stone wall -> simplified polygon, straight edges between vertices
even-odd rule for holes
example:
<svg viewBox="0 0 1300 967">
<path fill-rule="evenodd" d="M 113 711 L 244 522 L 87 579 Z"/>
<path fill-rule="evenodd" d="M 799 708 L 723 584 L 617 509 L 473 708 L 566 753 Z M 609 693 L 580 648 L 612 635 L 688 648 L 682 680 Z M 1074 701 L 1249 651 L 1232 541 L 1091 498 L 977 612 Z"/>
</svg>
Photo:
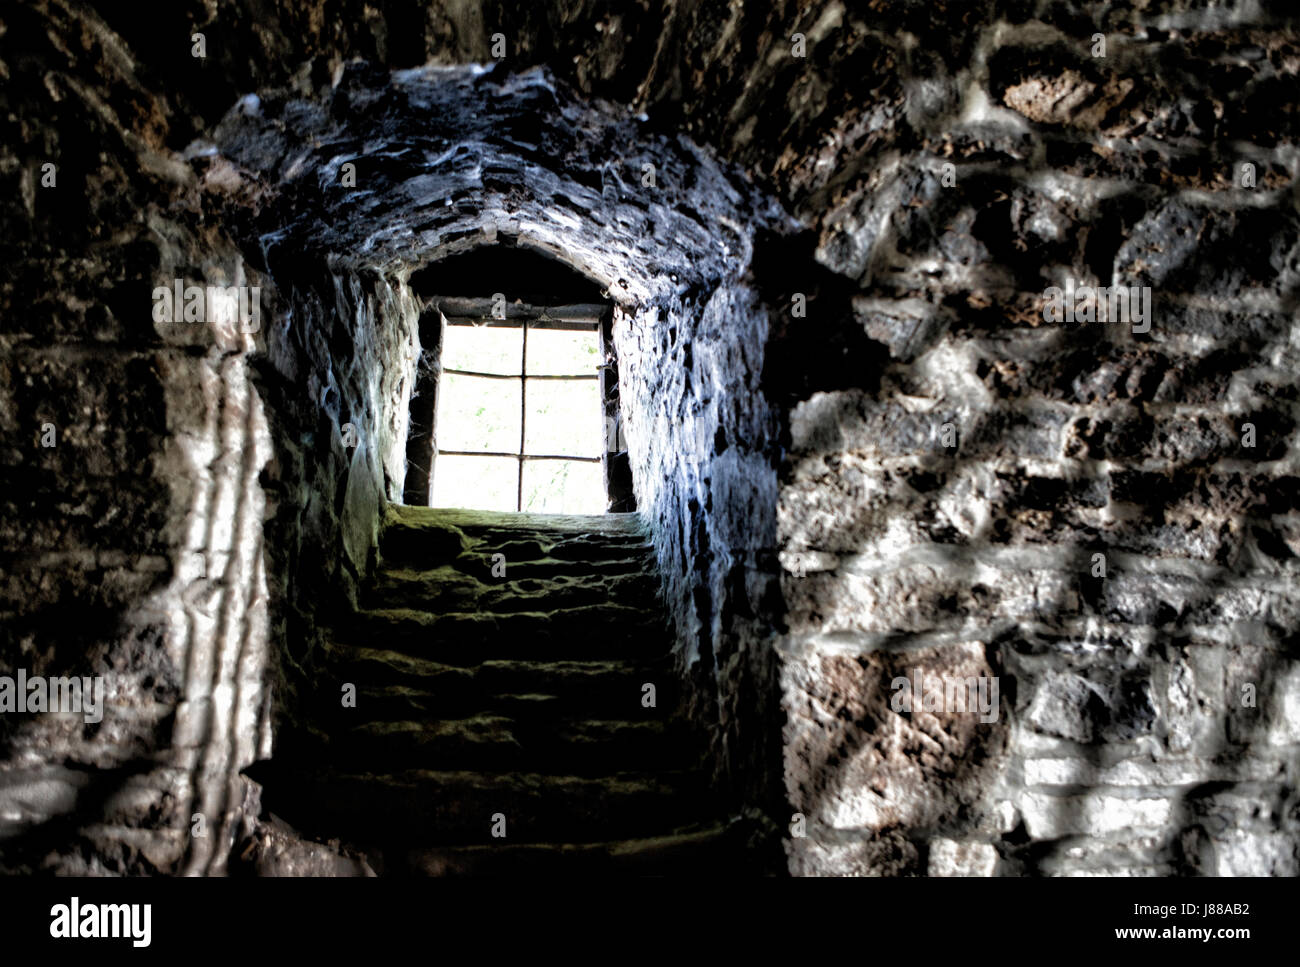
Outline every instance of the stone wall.
<svg viewBox="0 0 1300 967">
<path fill-rule="evenodd" d="M 767 334 L 766 309 L 746 285 L 722 285 L 700 300 L 616 317 L 614 332 L 621 362 L 622 399 L 639 507 L 651 524 L 684 670 L 694 686 L 687 692 L 692 714 L 712 744 L 720 784 L 738 810 L 749 810 L 764 831 L 783 798 L 774 779 L 780 763 L 773 636 L 781 609 L 775 573 L 777 461 L 776 416 L 759 387 Z"/>
<path fill-rule="evenodd" d="M 369 553 L 383 498 L 400 482 L 408 386 L 401 363 L 411 358 L 413 303 L 399 287 L 354 273 L 280 265 L 271 246 L 273 274 L 256 248 L 254 268 L 235 239 L 248 216 L 231 197 L 230 167 L 203 154 L 186 157 L 171 147 L 173 108 L 141 84 L 131 52 L 91 13 L 54 7 L 6 13 L 3 59 L 11 130 L 0 164 L 9 187 L 5 207 L 4 356 L 0 411 L 8 487 L 1 665 L 6 675 L 99 677 L 105 686 L 101 716 L 4 714 L 0 792 L 3 869 L 75 873 L 220 873 L 259 811 L 254 788 L 237 773 L 271 750 L 274 705 L 290 708 L 316 634 L 317 612 L 350 593 Z M 156 311 L 155 288 L 235 285 L 257 295 L 252 318 L 177 322 Z M 351 422 L 359 442 L 346 448 L 342 429 Z M 88 138 L 102 146 L 98 156 L 83 149 Z"/>
<path fill-rule="evenodd" d="M 39 0 L 0 14 L 1 123 L 0 436 L 6 499 L 0 668 L 104 676 L 115 713 L 97 725 L 51 716 L 0 719 L 2 867 L 77 872 L 220 872 L 258 807 L 237 771 L 272 745 L 272 709 L 294 714 L 326 606 L 353 593 L 383 500 L 397 497 L 416 331 L 410 272 L 476 245 L 519 244 L 559 259 L 605 287 L 623 316 L 617 337 L 639 504 L 653 524 L 700 721 L 716 728 L 719 776 L 745 805 L 783 827 L 793 873 L 1297 873 L 1297 855 L 1296 452 L 1296 24 L 1287 4 L 902 2 L 860 12 L 846 4 L 653 4 L 618 14 L 586 3 L 398 5 L 277 0 L 257 7 L 178 0 L 94 7 Z M 152 322 L 151 291 L 174 280 L 261 288 L 259 329 Z M 1152 326 L 1048 321 L 1047 288 L 1076 284 L 1151 287 Z M 895 679 L 998 682 L 997 719 L 943 709 L 895 710 Z M 206 33 L 207 57 L 191 55 L 192 32 Z M 784 709 L 784 769 L 773 748 Z"/>
<path fill-rule="evenodd" d="M 1262 101 L 1295 85 L 1295 45 L 1266 29 L 1268 14 L 1244 8 L 1033 20 L 1026 11 L 973 33 L 961 59 L 911 87 L 908 139 L 877 155 L 818 217 L 817 260 L 847 285 L 812 276 L 807 326 L 866 334 L 856 380 L 841 371 L 800 381 L 786 373 L 789 447 L 778 515 L 790 633 L 783 643 L 788 793 L 808 832 L 788 841 L 794 873 L 1295 875 L 1300 869 L 1300 833 L 1295 813 L 1297 673 L 1296 326 L 1297 239 L 1292 126 Z M 1151 324 L 1050 321 L 1043 312 L 1049 286 L 1149 286 Z M 984 677 L 1001 685 L 996 721 L 942 706 L 899 712 L 890 683 L 918 672 L 939 684 Z"/>
<path fill-rule="evenodd" d="M 379 527 L 388 501 L 400 501 L 403 484 L 407 418 L 418 350 L 418 303 L 404 285 L 365 273 L 322 271 L 316 280 L 296 267 L 277 265 L 272 254 L 272 272 L 290 306 L 268 334 L 269 350 L 259 367 L 257 385 L 271 413 L 274 459 L 261 478 L 272 504 L 265 525 L 265 553 L 277 607 L 268 674 L 275 687 L 276 724 L 305 715 L 322 703 L 337 702 L 340 683 L 318 678 L 316 661 L 325 628 L 356 605 L 359 586 L 371 565 Z"/>
<path fill-rule="evenodd" d="M 268 620 L 265 577 L 258 556 L 264 499 L 256 478 L 271 456 L 265 411 L 249 384 L 249 358 L 263 334 L 237 325 L 157 321 L 154 288 L 182 284 L 261 287 L 264 319 L 277 311 L 277 294 L 223 233 L 204 222 L 196 175 L 165 145 L 174 119 L 169 106 L 149 93 L 121 41 L 89 12 L 25 7 L 6 11 L 2 48 L 6 134 L 0 154 L 3 177 L 3 375 L 0 379 L 0 424 L 6 492 L 0 665 L 7 674 L 98 677 L 105 687 L 99 714 L 4 715 L 0 794 L 1 868 L 99 874 L 221 870 L 245 814 L 245 788 L 233 773 L 256 754 L 265 720 L 262 675 Z"/>
</svg>

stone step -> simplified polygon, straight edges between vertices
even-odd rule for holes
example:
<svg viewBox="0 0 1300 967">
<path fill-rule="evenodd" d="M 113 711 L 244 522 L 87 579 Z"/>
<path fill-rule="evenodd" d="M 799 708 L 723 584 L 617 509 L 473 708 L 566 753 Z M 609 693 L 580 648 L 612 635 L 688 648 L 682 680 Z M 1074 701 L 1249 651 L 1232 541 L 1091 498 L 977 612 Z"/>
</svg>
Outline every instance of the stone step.
<svg viewBox="0 0 1300 967">
<path fill-rule="evenodd" d="M 646 529 L 638 513 L 613 513 L 593 515 L 578 515 L 435 508 L 389 504 L 384 525 L 414 528 L 453 528 L 472 536 L 504 531 L 557 535 L 583 534 L 613 539 L 646 540 Z"/>
<path fill-rule="evenodd" d="M 338 715 L 327 735 L 286 732 L 279 737 L 278 754 L 303 765 L 310 763 L 340 771 L 385 771 L 412 768 L 442 771 L 466 770 L 586 776 L 693 769 L 698 763 L 681 731 L 662 721 L 586 720 L 522 720 L 498 714 L 482 713 L 469 717 L 434 721 L 361 721 L 362 708 L 347 710 L 356 724 L 345 726 L 349 714 Z"/>
<path fill-rule="evenodd" d="M 654 561 L 645 555 L 632 556 L 615 556 L 599 561 L 564 560 L 547 557 L 535 559 L 506 558 L 505 577 L 509 579 L 524 578 L 544 579 L 596 575 L 604 577 L 653 574 Z M 488 551 L 467 551 L 448 566 L 461 573 L 485 583 L 503 580 L 493 576 L 493 569 L 500 562 Z"/>
<path fill-rule="evenodd" d="M 317 677 L 319 692 L 315 698 L 305 697 L 323 721 L 334 722 L 335 713 L 345 717 L 355 711 L 342 706 L 342 686 L 347 682 L 356 686 L 357 710 L 368 720 L 410 720 L 423 721 L 489 711 L 525 718 L 604 718 L 628 720 L 666 720 L 676 711 L 679 689 L 669 660 L 635 662 L 613 661 L 555 661 L 551 662 L 492 660 L 469 666 L 449 665 L 397 652 L 330 644 L 325 655 L 326 674 Z M 654 707 L 646 707 L 647 684 L 654 685 Z"/>
<path fill-rule="evenodd" d="M 589 717 L 628 719 L 668 719 L 676 712 L 679 692 L 676 676 L 668 659 L 662 659 L 657 662 L 595 661 L 586 662 L 566 661 L 545 663 L 510 661 L 483 662 L 477 673 L 483 689 L 493 695 L 509 695 L 517 699 L 529 693 L 556 697 L 555 707 L 543 710 L 552 713 L 569 709 L 583 709 Z M 654 686 L 654 707 L 645 707 L 647 683 Z"/>
<path fill-rule="evenodd" d="M 451 563 L 467 552 L 481 555 L 503 554 L 506 564 L 547 559 L 575 562 L 597 562 L 633 558 L 650 561 L 653 548 L 636 514 L 585 516 L 493 513 L 398 506 L 389 507 L 380 535 L 379 548 L 381 560 L 389 564 L 415 564 L 430 567 Z"/>
<path fill-rule="evenodd" d="M 569 843 L 509 844 L 508 839 L 497 844 L 411 850 L 402 855 L 384 854 L 391 871 L 416 876 L 554 876 L 558 875 L 621 876 L 712 874 L 735 867 L 735 855 L 744 848 L 724 825 L 691 828 L 652 838 L 593 843 Z"/>
<path fill-rule="evenodd" d="M 448 716 L 495 713 L 523 722 L 567 720 L 574 721 L 599 714 L 611 721 L 668 721 L 673 715 L 672 697 L 659 693 L 656 707 L 645 707 L 640 702 L 640 685 L 626 691 L 633 696 L 630 703 L 624 694 L 578 699 L 545 692 L 526 692 L 495 694 L 448 701 L 428 692 L 401 686 L 393 687 L 360 686 L 357 690 L 357 710 L 362 710 L 367 721 L 434 721 Z M 331 693 L 320 696 L 318 717 L 323 724 L 332 729 L 336 721 L 345 721 L 353 709 L 343 707 L 337 695 Z"/>
<path fill-rule="evenodd" d="M 406 608 L 436 612 L 470 612 L 478 610 L 478 602 L 491 587 L 487 572 L 481 577 L 462 572 L 449 564 L 435 569 L 423 570 L 402 567 L 386 566 L 378 568 L 362 594 L 361 603 L 364 608 L 379 610 L 397 608 Z"/>
<path fill-rule="evenodd" d="M 587 843 L 656 836 L 716 813 L 698 772 L 617 775 L 598 777 L 540 775 L 529 773 L 488 774 L 483 772 L 410 770 L 389 774 L 327 772 L 312 768 L 294 768 L 282 759 L 254 764 L 244 773 L 262 786 L 263 807 L 303 832 L 361 843 L 428 843 L 446 846 L 495 843 L 491 830 L 499 815 L 505 818 L 507 843 Z"/>
<path fill-rule="evenodd" d="M 567 532 L 507 526 L 480 529 L 464 533 L 470 549 L 484 550 L 497 549 L 503 553 L 512 552 L 521 560 L 551 555 L 566 560 L 602 560 L 612 555 L 645 556 L 652 552 L 653 546 L 646 535 L 638 534 L 612 536 L 584 531 Z"/>
<path fill-rule="evenodd" d="M 351 683 L 360 690 L 371 687 L 386 690 L 402 687 L 428 696 L 431 701 L 450 705 L 460 696 L 476 697 L 479 691 L 474 688 L 475 667 L 451 664 L 415 656 L 389 648 L 358 646 L 337 641 L 325 644 L 320 660 L 322 670 L 316 675 L 315 682 L 331 704 L 339 705 L 342 684 Z"/>
<path fill-rule="evenodd" d="M 379 609 L 356 612 L 338 632 L 342 643 L 403 652 L 453 665 L 475 664 L 490 659 L 540 660 L 639 659 L 662 657 L 670 650 L 668 631 L 662 618 L 656 611 L 613 604 L 602 604 L 543 612 L 434 614 L 414 609 Z"/>
<path fill-rule="evenodd" d="M 435 517 L 413 513 L 421 509 L 390 504 L 381 527 L 379 538 L 379 555 L 382 560 L 391 562 L 424 561 L 436 564 L 453 561 L 470 547 L 470 539 L 458 528 Z"/>
<path fill-rule="evenodd" d="M 559 573 L 544 577 L 520 576 L 514 579 L 480 579 L 448 566 L 433 570 L 421 571 L 408 568 L 380 568 L 366 593 L 366 602 L 377 609 L 407 608 L 437 613 L 458 612 L 483 612 L 499 614 L 523 611 L 552 612 L 561 609 L 610 603 L 652 611 L 658 611 L 658 581 L 645 571 L 612 575 L 601 572 L 574 575 Z"/>
</svg>

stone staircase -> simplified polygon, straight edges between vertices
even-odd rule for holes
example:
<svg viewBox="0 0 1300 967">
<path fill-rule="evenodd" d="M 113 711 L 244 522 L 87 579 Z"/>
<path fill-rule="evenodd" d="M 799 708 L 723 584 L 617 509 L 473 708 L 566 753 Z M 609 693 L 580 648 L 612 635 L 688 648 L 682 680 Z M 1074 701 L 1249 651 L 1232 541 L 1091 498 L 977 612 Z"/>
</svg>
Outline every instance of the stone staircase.
<svg viewBox="0 0 1300 967">
<path fill-rule="evenodd" d="M 716 869 L 739 844 L 719 818 L 704 784 L 700 748 L 678 719 L 676 685 L 650 544 L 634 513 L 585 517 L 457 511 L 392 506 L 380 539 L 378 568 L 359 611 L 340 624 L 327 649 L 309 725 L 280 733 L 273 759 L 246 772 L 263 785 L 263 806 L 307 836 L 343 841 L 384 874 L 632 873 L 673 874 Z M 355 685 L 355 707 L 343 707 L 342 689 Z M 653 708 L 644 701 L 647 684 L 655 687 Z"/>
</svg>

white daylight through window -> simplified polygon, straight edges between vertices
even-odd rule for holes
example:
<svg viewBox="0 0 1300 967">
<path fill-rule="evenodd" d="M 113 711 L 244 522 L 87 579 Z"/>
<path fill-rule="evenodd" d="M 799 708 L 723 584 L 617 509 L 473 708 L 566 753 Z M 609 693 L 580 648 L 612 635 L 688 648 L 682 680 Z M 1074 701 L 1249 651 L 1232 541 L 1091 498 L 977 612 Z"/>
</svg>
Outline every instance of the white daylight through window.
<svg viewBox="0 0 1300 967">
<path fill-rule="evenodd" d="M 542 320 L 448 320 L 443 330 L 436 420 L 437 457 L 432 480 L 432 506 L 487 510 L 585 514 L 605 513 L 607 501 L 602 462 L 605 440 L 600 375 L 601 352 L 596 323 Z"/>
</svg>

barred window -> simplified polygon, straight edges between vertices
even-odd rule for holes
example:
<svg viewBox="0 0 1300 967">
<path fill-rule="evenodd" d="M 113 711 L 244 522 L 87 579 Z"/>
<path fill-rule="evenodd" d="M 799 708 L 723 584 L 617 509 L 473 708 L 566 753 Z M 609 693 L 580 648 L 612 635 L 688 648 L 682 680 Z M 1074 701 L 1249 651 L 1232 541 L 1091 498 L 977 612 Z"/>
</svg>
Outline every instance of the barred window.
<svg viewBox="0 0 1300 967">
<path fill-rule="evenodd" d="M 446 318 L 441 341 L 441 369 L 436 416 L 437 460 L 433 470 L 431 504 L 436 507 L 563 513 L 604 513 L 607 499 L 602 460 L 605 444 L 604 411 L 601 398 L 599 321 L 542 316 L 530 319 Z"/>
</svg>

